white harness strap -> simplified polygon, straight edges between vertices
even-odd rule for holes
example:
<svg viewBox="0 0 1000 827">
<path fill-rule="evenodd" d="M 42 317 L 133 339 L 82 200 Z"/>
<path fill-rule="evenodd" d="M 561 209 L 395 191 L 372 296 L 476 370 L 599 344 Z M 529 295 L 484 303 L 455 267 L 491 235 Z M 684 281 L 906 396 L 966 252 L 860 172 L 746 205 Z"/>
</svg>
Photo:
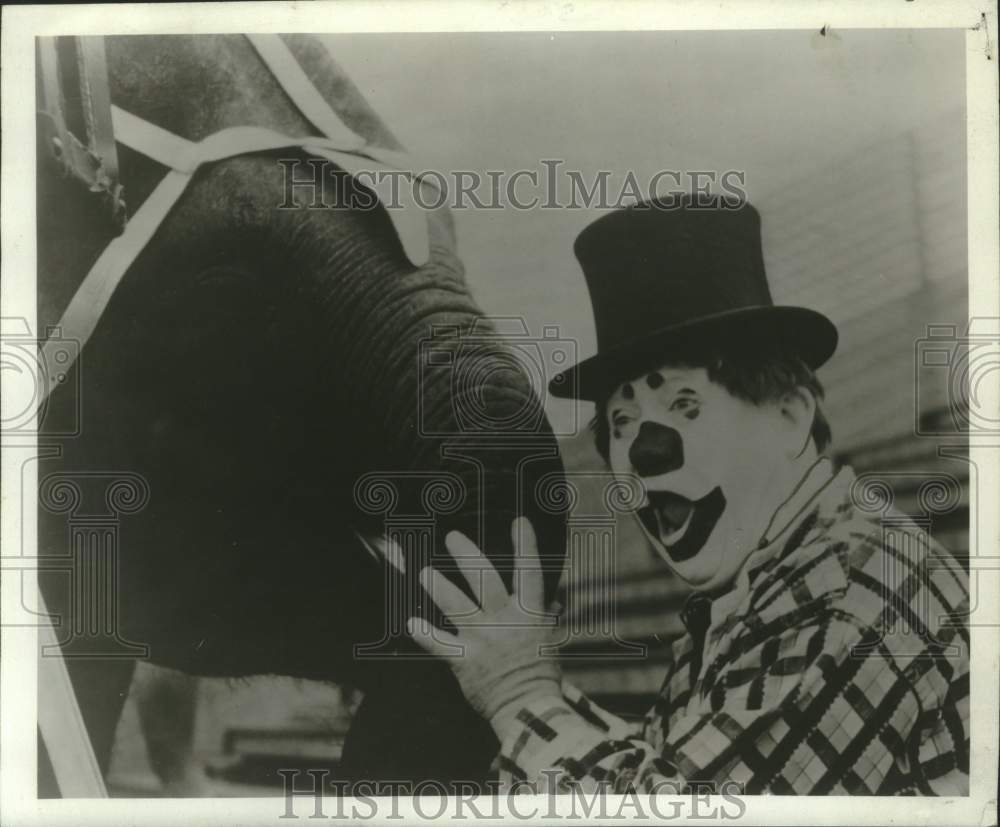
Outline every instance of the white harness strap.
<svg viewBox="0 0 1000 827">
<path fill-rule="evenodd" d="M 78 341 L 77 355 L 92 334 L 122 277 L 151 239 L 201 165 L 251 153 L 295 148 L 331 160 L 350 174 L 409 174 L 405 154 L 365 145 L 364 140 L 346 126 L 320 96 L 277 35 L 247 35 L 294 102 L 311 122 L 336 134 L 322 137 L 291 137 L 257 126 L 228 127 L 194 143 L 112 105 L 111 112 L 116 140 L 172 169 L 126 224 L 124 231 L 108 245 L 85 277 L 59 322 L 61 337 Z M 418 208 L 408 187 L 396 188 L 403 208 L 387 210 L 409 260 L 418 267 L 429 258 L 429 241 L 426 214 Z M 61 363 L 62 370 L 49 372 L 49 385 L 42 390 L 42 403 L 52 391 L 71 364 Z M 51 364 L 57 347 L 65 359 L 66 350 L 51 339 L 42 346 L 43 364 Z M 320 103 L 328 114 L 322 115 Z"/>
<path fill-rule="evenodd" d="M 302 115 L 325 136 L 337 142 L 345 150 L 362 150 L 367 142 L 345 124 L 316 89 L 281 38 L 272 35 L 246 34 L 246 37 Z"/>
<path fill-rule="evenodd" d="M 319 129 L 322 135 L 335 142 L 343 152 L 353 152 L 381 162 L 390 168 L 401 170 L 411 170 L 410 158 L 406 153 L 368 145 L 364 139 L 348 127 L 315 88 L 282 39 L 276 35 L 247 34 L 246 37 L 303 117 Z"/>
<path fill-rule="evenodd" d="M 39 628 L 39 641 L 41 652 L 38 662 L 38 723 L 62 798 L 105 798 L 107 794 L 100 768 L 92 747 L 54 630 L 49 621 L 45 602 L 40 589 L 38 593 L 39 609 L 45 619 Z"/>
<path fill-rule="evenodd" d="M 102 314 L 124 274 L 155 233 L 163 219 L 187 186 L 191 175 L 171 170 L 127 224 L 125 231 L 105 248 L 77 290 L 63 314 L 58 326 L 61 336 L 79 343 L 80 347 L 73 350 L 76 356 L 96 328 Z M 51 337 L 41 346 L 43 364 L 53 365 L 56 352 L 60 350 L 58 343 Z M 47 371 L 49 385 L 41 390 L 45 398 L 56 388 L 64 372 Z M 61 366 L 67 371 L 71 363 L 65 362 Z"/>
</svg>

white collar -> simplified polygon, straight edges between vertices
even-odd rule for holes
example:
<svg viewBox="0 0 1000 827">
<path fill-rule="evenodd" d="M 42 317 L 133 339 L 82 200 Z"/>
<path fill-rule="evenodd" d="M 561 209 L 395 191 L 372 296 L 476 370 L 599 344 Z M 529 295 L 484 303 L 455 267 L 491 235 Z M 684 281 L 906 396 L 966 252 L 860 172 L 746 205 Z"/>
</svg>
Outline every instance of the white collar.
<svg viewBox="0 0 1000 827">
<path fill-rule="evenodd" d="M 758 551 L 770 546 L 790 526 L 820 491 L 833 477 L 833 466 L 831 460 L 825 456 L 820 456 L 806 471 L 789 496 L 775 511 L 758 544 Z"/>
<path fill-rule="evenodd" d="M 790 495 L 776 510 L 759 543 L 757 549 L 748 556 L 734 578 L 731 588 L 712 601 L 710 627 L 714 627 L 731 614 L 750 591 L 750 572 L 761 565 L 773 555 L 779 546 L 777 541 L 791 527 L 797 524 L 800 516 L 834 477 L 832 461 L 822 455 L 805 473 Z"/>
</svg>

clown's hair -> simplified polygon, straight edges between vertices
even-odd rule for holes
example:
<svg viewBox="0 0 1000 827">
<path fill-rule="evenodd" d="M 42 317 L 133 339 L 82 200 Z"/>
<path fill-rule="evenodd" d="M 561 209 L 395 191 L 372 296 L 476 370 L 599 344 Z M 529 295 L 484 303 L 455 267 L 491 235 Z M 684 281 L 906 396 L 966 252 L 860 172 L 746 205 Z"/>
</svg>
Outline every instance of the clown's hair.
<svg viewBox="0 0 1000 827">
<path fill-rule="evenodd" d="M 832 431 L 821 405 L 824 395 L 823 387 L 813 370 L 799 357 L 778 352 L 756 352 L 752 349 L 734 349 L 727 352 L 698 353 L 694 351 L 673 354 L 673 358 L 658 363 L 659 367 L 705 368 L 711 381 L 722 386 L 733 396 L 757 405 L 778 400 L 787 393 L 800 389 L 808 390 L 815 399 L 816 407 L 810 433 L 818 453 L 824 453 L 832 440 Z M 605 461 L 609 460 L 609 426 L 606 413 L 607 395 L 597 401 L 595 418 L 590 423 L 598 452 Z M 638 371 L 638 377 L 647 371 Z"/>
</svg>

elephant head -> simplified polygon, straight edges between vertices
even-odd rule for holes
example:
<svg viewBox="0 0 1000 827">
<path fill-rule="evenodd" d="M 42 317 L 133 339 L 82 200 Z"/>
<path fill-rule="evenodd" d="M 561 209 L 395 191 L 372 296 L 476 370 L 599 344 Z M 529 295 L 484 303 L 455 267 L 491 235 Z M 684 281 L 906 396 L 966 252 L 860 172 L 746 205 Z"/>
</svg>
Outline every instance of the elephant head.
<svg viewBox="0 0 1000 827">
<path fill-rule="evenodd" d="M 413 568 L 402 578 L 364 552 L 356 533 L 379 534 L 399 515 L 430 521 L 428 554 L 445 561 L 444 534 L 458 528 L 478 542 L 506 577 L 511 573 L 510 522 L 521 512 L 533 519 L 552 594 L 564 551 L 564 520 L 538 505 L 537 482 L 562 467 L 535 389 L 469 294 L 447 211 L 429 213 L 430 258 L 419 267 L 409 262 L 385 210 L 282 208 L 288 167 L 267 153 L 231 158 L 204 169 L 125 276 L 79 361 L 78 381 L 52 397 L 53 422 L 77 408 L 82 427 L 46 467 L 65 473 L 124 469 L 144 476 L 151 494 L 143 511 L 120 522 L 119 616 L 124 637 L 149 644 L 153 660 L 193 673 L 223 675 L 273 673 L 353 682 L 367 693 L 345 753 L 345 773 L 356 778 L 480 780 L 497 748 L 490 731 L 468 708 L 444 664 L 409 658 L 417 652 L 392 623 L 390 592 L 403 588 L 419 599 Z M 256 124 L 303 137 L 313 132 L 241 37 L 124 37 L 106 39 L 114 103 L 191 141 L 233 124 Z M 43 163 L 39 171 L 39 315 L 51 321 L 107 239 L 81 193 L 71 193 Z M 285 40 L 318 89 L 352 129 L 374 144 L 396 150 L 399 145 L 317 41 L 296 35 Z M 164 170 L 122 147 L 120 161 L 129 204 L 142 203 Z M 392 514 L 359 497 L 359 486 L 375 476 L 395 488 Z M 54 549 L 65 543 L 63 523 L 43 512 L 41 540 Z M 323 172 L 346 196 L 366 194 L 361 185 L 330 166 Z M 437 481 L 451 492 L 443 501 L 426 492 Z M 51 584 L 49 603 L 64 605 Z"/>
</svg>

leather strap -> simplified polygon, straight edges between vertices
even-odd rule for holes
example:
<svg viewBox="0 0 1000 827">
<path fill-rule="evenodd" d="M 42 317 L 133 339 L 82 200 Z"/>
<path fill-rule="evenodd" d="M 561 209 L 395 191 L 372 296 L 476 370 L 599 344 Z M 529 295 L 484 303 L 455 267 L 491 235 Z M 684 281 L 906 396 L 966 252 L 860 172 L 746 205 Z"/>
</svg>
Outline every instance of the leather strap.
<svg viewBox="0 0 1000 827">
<path fill-rule="evenodd" d="M 58 53 L 56 47 L 56 39 L 51 37 L 39 37 L 38 42 L 43 97 L 42 104 L 42 112 L 47 120 L 50 141 L 48 147 L 60 164 L 65 166 L 68 162 L 63 150 L 70 144 L 63 111 L 62 93 L 59 75 Z M 53 137 L 58 143 L 52 141 Z"/>
<path fill-rule="evenodd" d="M 124 225 L 125 209 L 119 177 L 117 154 L 111 122 L 110 97 L 103 37 L 75 37 L 73 43 L 79 78 L 78 93 L 85 126 L 85 143 L 68 129 L 65 116 L 65 92 L 62 88 L 58 45 L 56 37 L 39 37 L 38 42 L 43 95 L 42 108 L 39 113 L 39 128 L 46 137 L 47 149 L 66 174 L 79 180 L 94 192 L 103 194 L 108 199 L 110 216 L 118 229 Z"/>
<path fill-rule="evenodd" d="M 102 187 L 110 193 L 116 204 L 121 202 L 121 187 L 119 181 L 119 168 L 111 115 L 110 92 L 103 36 L 81 36 L 76 39 L 80 86 L 81 102 L 87 127 L 87 139 L 88 145 L 98 164 L 98 178 Z"/>
</svg>

